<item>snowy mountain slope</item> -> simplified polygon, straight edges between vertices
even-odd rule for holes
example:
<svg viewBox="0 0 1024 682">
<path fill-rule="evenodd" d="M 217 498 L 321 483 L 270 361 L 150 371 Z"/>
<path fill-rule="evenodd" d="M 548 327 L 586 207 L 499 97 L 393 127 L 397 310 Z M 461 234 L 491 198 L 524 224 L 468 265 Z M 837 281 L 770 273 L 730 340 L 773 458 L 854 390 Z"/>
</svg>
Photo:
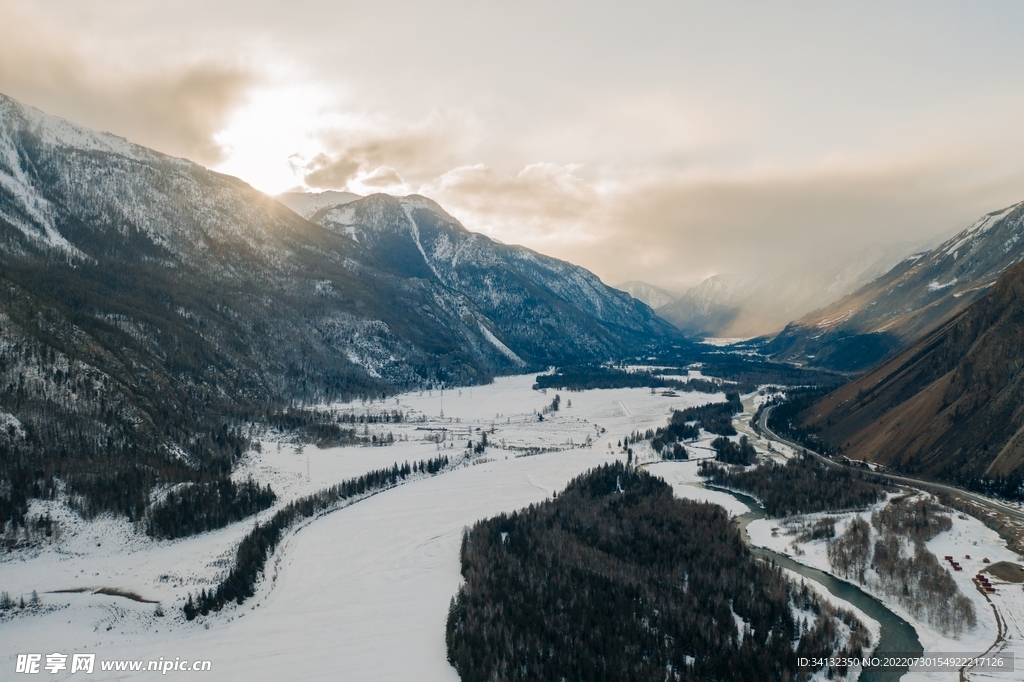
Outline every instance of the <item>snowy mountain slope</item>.
<svg viewBox="0 0 1024 682">
<path fill-rule="evenodd" d="M 986 215 L 933 250 L 905 258 L 885 274 L 841 299 L 792 323 L 769 344 L 767 350 L 775 359 L 806 363 L 841 370 L 864 369 L 925 334 L 930 329 L 957 314 L 985 294 L 1003 272 L 1024 258 L 1024 206 L 1023 202 Z"/>
<path fill-rule="evenodd" d="M 317 213 L 313 220 L 338 233 L 351 237 L 399 273 L 435 283 L 466 298 L 484 316 L 479 323 L 526 362 L 541 362 L 553 353 L 565 356 L 611 356 L 618 347 L 640 348 L 676 338 L 674 330 L 656 317 L 649 307 L 602 283 L 595 275 L 580 267 L 542 255 L 522 247 L 504 245 L 480 234 L 469 232 L 433 201 L 416 195 L 400 198 L 379 194 Z"/>
<path fill-rule="evenodd" d="M 13 426 L 0 433 L 0 525 L 23 522 L 28 497 L 72 492 L 87 516 L 109 510 L 138 518 L 148 505 L 148 492 L 156 483 L 208 480 L 225 476 L 247 443 L 241 426 L 291 404 L 386 393 L 409 385 L 478 383 L 520 367 L 606 359 L 643 350 L 659 324 L 648 309 L 620 300 L 605 302 L 597 278 L 577 268 L 532 254 L 522 258 L 543 264 L 548 277 L 566 276 L 579 284 L 550 282 L 542 294 L 518 298 L 524 307 L 499 318 L 505 269 L 488 273 L 485 259 L 473 272 L 476 280 L 494 279 L 493 306 L 484 310 L 452 280 L 424 277 L 338 231 L 311 223 L 243 182 L 41 113 L 0 95 L 0 413 Z M 577 298 L 583 308 L 549 293 L 559 287 L 590 292 Z M 524 333 L 512 333 L 516 324 L 530 327 Z"/>
<path fill-rule="evenodd" d="M 675 293 L 639 280 L 633 280 L 615 286 L 615 288 L 625 292 L 655 309 L 659 308 L 675 301 L 680 298 L 680 294 Z"/>
</svg>

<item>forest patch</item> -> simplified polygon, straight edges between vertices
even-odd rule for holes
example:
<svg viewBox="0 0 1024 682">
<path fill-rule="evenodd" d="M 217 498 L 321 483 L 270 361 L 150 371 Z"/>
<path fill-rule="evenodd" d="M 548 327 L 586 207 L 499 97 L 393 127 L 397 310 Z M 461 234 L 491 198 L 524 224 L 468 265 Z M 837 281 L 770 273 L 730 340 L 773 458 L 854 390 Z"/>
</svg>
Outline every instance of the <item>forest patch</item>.
<svg viewBox="0 0 1024 682">
<path fill-rule="evenodd" d="M 464 537 L 460 556 L 465 582 L 451 602 L 446 631 L 449 659 L 465 682 L 492 680 L 718 680 L 727 681 L 807 679 L 810 672 L 797 667 L 798 657 L 859 656 L 870 643 L 866 629 L 852 614 L 837 610 L 787 579 L 778 567 L 753 558 L 723 507 L 673 498 L 671 486 L 652 475 L 615 463 L 591 471 L 572 481 L 556 499 L 477 523 Z"/>
</svg>

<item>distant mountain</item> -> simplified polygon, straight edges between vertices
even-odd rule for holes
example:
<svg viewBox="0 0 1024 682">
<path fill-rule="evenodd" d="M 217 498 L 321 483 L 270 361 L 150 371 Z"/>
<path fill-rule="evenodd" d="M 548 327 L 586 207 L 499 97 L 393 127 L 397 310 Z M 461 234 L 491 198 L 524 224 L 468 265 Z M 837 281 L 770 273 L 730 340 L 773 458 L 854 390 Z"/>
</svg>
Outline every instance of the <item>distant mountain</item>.
<svg viewBox="0 0 1024 682">
<path fill-rule="evenodd" d="M 841 448 L 848 457 L 884 463 L 908 472 L 967 483 L 984 479 L 1009 478 L 1019 483 L 1024 473 L 1024 264 L 1016 265 L 1002 275 L 987 294 L 907 348 L 868 373 L 824 398 L 805 412 L 804 418 L 826 441 Z M 998 229 L 996 224 L 1010 218 L 1016 210 L 994 214 L 965 235 L 976 238 L 984 230 Z M 952 253 L 969 246 L 969 240 L 955 245 Z"/>
<path fill-rule="evenodd" d="M 732 337 L 747 338 L 777 333 L 795 318 L 829 303 L 885 272 L 907 252 L 905 245 L 887 248 L 879 247 L 868 249 L 851 257 L 823 258 L 801 270 L 776 269 L 752 274 L 723 274 L 710 277 L 675 300 L 656 309 L 657 314 L 691 337 Z"/>
<path fill-rule="evenodd" d="M 303 217 L 309 220 L 319 211 L 348 203 L 360 199 L 360 195 L 349 192 L 331 190 L 322 192 L 286 192 L 275 196 L 276 199 Z"/>
<path fill-rule="evenodd" d="M 351 224 L 314 224 L 239 180 L 64 121 L 0 95 L 0 425 L 0 526 L 24 513 L 28 496 L 49 495 L 63 485 L 86 515 L 110 509 L 137 517 L 144 512 L 152 485 L 226 476 L 246 443 L 242 427 L 292 405 L 357 396 L 378 397 L 402 387 L 485 382 L 495 374 L 638 354 L 675 333 L 645 306 L 608 287 L 584 269 L 466 232 L 434 203 L 417 197 L 400 200 L 378 194 L 340 207 L 356 218 Z"/>
<path fill-rule="evenodd" d="M 656 309 L 678 300 L 681 295 L 673 292 L 650 284 L 642 281 L 634 280 L 614 286 L 617 289 L 627 293 L 646 304 L 652 308 Z"/>
<path fill-rule="evenodd" d="M 672 324 L 687 336 L 700 337 L 730 336 L 735 322 L 741 313 L 744 300 L 751 290 L 750 283 L 739 277 L 728 275 L 716 275 L 705 280 L 656 310 L 658 315 Z"/>
<path fill-rule="evenodd" d="M 839 300 L 788 325 L 764 350 L 775 359 L 846 371 L 854 371 L 866 368 L 918 338 L 929 329 L 963 310 L 987 291 L 1001 274 L 1024 256 L 1024 202 L 985 216 L 932 251 L 905 258 L 884 275 Z"/>
</svg>

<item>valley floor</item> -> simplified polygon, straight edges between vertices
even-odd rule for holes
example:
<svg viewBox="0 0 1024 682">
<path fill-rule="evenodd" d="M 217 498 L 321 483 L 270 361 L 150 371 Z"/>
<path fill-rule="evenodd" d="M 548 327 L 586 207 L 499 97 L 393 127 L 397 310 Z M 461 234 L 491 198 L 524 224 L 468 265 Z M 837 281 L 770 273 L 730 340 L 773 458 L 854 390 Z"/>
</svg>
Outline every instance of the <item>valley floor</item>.
<svg viewBox="0 0 1024 682">
<path fill-rule="evenodd" d="M 962 593 L 972 600 L 977 616 L 978 626 L 957 638 L 947 637 L 927 623 L 914 618 L 904 607 L 868 584 L 858 586 L 881 601 L 892 611 L 914 626 L 926 654 L 1011 654 L 1024 643 L 1024 585 L 1011 583 L 986 574 L 996 589 L 996 594 L 986 595 L 973 580 L 975 575 L 997 561 L 1007 561 L 1020 564 L 1022 558 L 1007 548 L 1006 542 L 976 518 L 951 511 L 953 527 L 927 542 L 926 546 L 950 572 Z M 752 543 L 786 555 L 803 564 L 832 574 L 824 540 L 793 544 L 794 536 L 785 534 L 787 524 L 778 519 L 759 519 L 751 522 L 746 528 Z M 1024 672 L 1019 668 L 1013 671 L 966 669 L 962 678 L 960 673 L 911 673 L 903 677 L 904 682 L 949 679 L 995 679 L 1015 680 L 1024 678 Z M 809 515 L 788 519 L 793 527 L 828 515 L 840 519 L 835 527 L 838 536 L 854 516 L 860 516 L 870 522 L 871 510 L 859 513 Z M 788 446 L 775 442 L 772 447 L 779 462 L 795 454 Z M 736 423 L 761 449 L 769 444 L 745 425 Z M 962 571 L 951 570 L 944 556 L 950 556 L 962 566 Z M 750 399 L 743 402 L 749 411 L 756 406 Z"/>
<path fill-rule="evenodd" d="M 309 521 L 290 532 L 275 553 L 256 596 L 244 604 L 186 623 L 180 611 L 188 594 L 213 587 L 229 565 L 239 539 L 254 525 L 251 519 L 198 537 L 174 541 L 151 541 L 125 521 L 108 519 L 85 524 L 55 504 L 52 513 L 64 522 L 65 539 L 49 548 L 5 556 L 0 562 L 0 587 L 17 599 L 37 590 L 42 603 L 37 609 L 0 618 L 0 678 L 14 670 L 17 654 L 74 653 L 96 653 L 98 666 L 91 679 L 145 678 L 155 673 L 101 673 L 100 660 L 208 660 L 217 680 L 391 680 L 458 681 L 446 658 L 443 628 L 449 602 L 461 581 L 458 557 L 463 529 L 478 520 L 545 500 L 577 475 L 601 463 L 625 457 L 616 443 L 629 433 L 663 426 L 671 410 L 725 399 L 722 394 L 681 393 L 670 398 L 643 388 L 561 393 L 561 410 L 536 416 L 555 396 L 532 390 L 533 376 L 501 378 L 490 386 L 407 394 L 383 402 L 334 406 L 359 413 L 398 409 L 408 414 L 406 423 L 369 425 L 370 433 L 393 433 L 399 442 L 387 447 L 316 448 L 266 440 L 235 474 L 273 485 L 281 504 L 345 479 L 398 462 L 429 459 L 443 451 L 455 460 L 488 429 L 490 445 L 482 456 L 438 476 L 415 479 Z M 679 496 L 716 502 L 738 515 L 747 508 L 730 495 L 700 487 L 695 462 L 650 462 L 650 471 L 667 479 Z M 1014 559 L 979 522 L 958 520 L 948 539 L 936 538 L 933 551 Z M 964 651 L 993 643 L 997 631 L 993 610 L 975 590 L 979 627 L 969 644 L 932 640 L 927 629 L 918 627 L 927 650 Z M 1020 640 L 1024 591 L 1000 587 L 996 597 L 1009 644 Z M 108 586 L 160 603 L 166 615 L 155 616 L 156 604 L 93 592 Z M 697 457 L 712 455 L 707 438 L 690 450 Z M 972 591 L 973 565 L 963 573 L 965 594 Z M 757 532 L 757 542 L 775 542 L 769 527 Z M 642 459 L 651 460 L 648 446 L 635 446 Z M 817 561 L 811 549 L 799 561 Z M 446 433 L 443 444 L 426 440 Z M 522 456 L 531 448 L 551 451 Z M 783 551 L 790 538 L 778 538 Z"/>
<path fill-rule="evenodd" d="M 43 605 L 35 612 L 6 617 L 0 624 L 0 670 L 13 671 L 18 653 L 96 653 L 98 660 L 210 660 L 217 679 L 457 680 L 445 657 L 444 622 L 448 605 L 460 582 L 458 555 L 463 529 L 480 519 L 541 501 L 593 466 L 624 456 L 616 443 L 631 432 L 663 425 L 671 410 L 723 399 L 723 395 L 685 393 L 668 398 L 641 388 L 562 393 L 562 408 L 539 421 L 537 415 L 555 396 L 531 390 L 533 376 L 500 379 L 490 386 L 407 394 L 383 403 L 336 406 L 359 413 L 398 409 L 408 413 L 408 423 L 371 425 L 369 430 L 407 438 L 387 447 L 304 448 L 267 442 L 236 473 L 270 483 L 281 498 L 277 506 L 344 479 L 397 462 L 434 458 L 443 450 L 454 459 L 487 428 L 492 446 L 471 465 L 389 489 L 304 524 L 279 547 L 255 598 L 193 622 L 184 622 L 180 611 L 188 594 L 213 587 L 227 568 L 238 540 L 253 526 L 251 519 L 195 538 L 153 542 L 122 520 L 107 519 L 85 524 L 54 504 L 53 514 L 64 523 L 65 539 L 51 548 L 5 557 L 0 564 L 0 588 L 19 598 L 37 590 Z M 167 615 L 155 617 L 155 604 L 92 593 L 102 587 L 113 587 L 161 603 Z M 443 432 L 452 433 L 442 445 L 423 439 Z M 553 450 L 523 457 L 526 448 Z"/>
</svg>

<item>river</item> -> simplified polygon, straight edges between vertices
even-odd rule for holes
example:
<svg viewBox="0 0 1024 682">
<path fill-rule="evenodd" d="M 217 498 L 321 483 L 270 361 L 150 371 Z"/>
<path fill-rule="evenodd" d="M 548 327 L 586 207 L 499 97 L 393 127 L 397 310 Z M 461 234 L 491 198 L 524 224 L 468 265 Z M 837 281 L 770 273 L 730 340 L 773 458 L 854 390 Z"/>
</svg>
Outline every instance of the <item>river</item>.
<svg viewBox="0 0 1024 682">
<path fill-rule="evenodd" d="M 782 554 L 763 548 L 751 546 L 751 552 L 763 559 L 771 559 L 777 564 L 821 585 L 833 595 L 855 606 L 868 616 L 879 622 L 881 628 L 880 641 L 873 655 L 879 657 L 892 654 L 917 656 L 923 654 L 923 648 L 913 627 L 874 598 L 854 585 L 836 578 L 817 569 L 806 566 Z M 750 546 L 750 539 L 745 529 L 752 520 L 765 518 L 765 512 L 762 506 L 752 497 L 730 490 L 713 486 L 705 487 L 729 494 L 750 508 L 748 512 L 736 518 L 745 542 Z M 861 682 L 896 682 L 906 673 L 907 669 L 876 669 L 864 670 L 860 677 Z"/>
</svg>

